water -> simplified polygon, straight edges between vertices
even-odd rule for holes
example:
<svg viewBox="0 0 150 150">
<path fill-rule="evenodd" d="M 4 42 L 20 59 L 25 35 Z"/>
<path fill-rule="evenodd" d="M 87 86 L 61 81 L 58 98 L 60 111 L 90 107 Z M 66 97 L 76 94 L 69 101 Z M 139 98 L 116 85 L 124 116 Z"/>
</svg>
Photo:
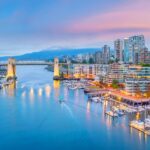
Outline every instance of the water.
<svg viewBox="0 0 150 150">
<path fill-rule="evenodd" d="M 48 149 L 64 149 L 68 150 L 85 149 L 89 150 L 93 149 L 112 150 L 146 150 L 150 149 L 150 138 L 134 129 L 128 127 L 128 121 L 129 117 L 125 116 L 114 120 L 109 117 L 104 115 L 104 106 L 101 104 L 96 104 L 87 102 L 87 98 L 84 94 L 82 90 L 71 91 L 58 82 L 53 83 L 53 74 L 44 70 L 44 66 L 18 66 L 17 71 L 18 81 L 16 85 L 12 85 L 6 89 L 0 91 L 0 150 L 5 150 L 9 149 L 18 150 L 37 149 L 35 150 Z M 65 103 L 59 103 L 60 98 L 65 100 Z"/>
</svg>

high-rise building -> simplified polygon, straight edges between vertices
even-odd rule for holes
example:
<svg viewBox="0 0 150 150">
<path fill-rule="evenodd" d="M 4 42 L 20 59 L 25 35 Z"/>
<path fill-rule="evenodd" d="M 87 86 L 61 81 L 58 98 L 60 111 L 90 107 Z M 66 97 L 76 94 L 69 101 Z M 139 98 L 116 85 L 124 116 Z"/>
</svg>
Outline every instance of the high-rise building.
<svg viewBox="0 0 150 150">
<path fill-rule="evenodd" d="M 104 45 L 104 47 L 102 49 L 102 58 L 103 62 L 102 60 L 103 64 L 108 64 L 110 59 L 110 47 L 108 45 Z"/>
<path fill-rule="evenodd" d="M 129 37 L 129 63 L 138 64 L 139 62 L 139 58 L 140 50 L 144 48 L 145 48 L 145 40 L 143 35 L 137 35 L 139 36 L 135 36 Z"/>
<path fill-rule="evenodd" d="M 110 47 L 108 45 L 104 45 L 102 48 L 102 51 L 97 51 L 95 54 L 95 63 L 98 64 L 108 64 L 109 63 L 111 54 L 110 53 Z"/>
<path fill-rule="evenodd" d="M 123 60 L 123 41 L 119 39 L 118 38 L 115 42 L 114 40 L 114 44 L 115 56 L 116 60 L 120 61 L 121 63 Z"/>
<path fill-rule="evenodd" d="M 95 63 L 98 64 L 102 64 L 103 62 L 102 51 L 97 51 L 95 54 Z"/>
<path fill-rule="evenodd" d="M 126 38 L 124 40 L 124 45 L 123 58 L 124 63 L 129 63 L 129 40 L 130 39 Z"/>
</svg>

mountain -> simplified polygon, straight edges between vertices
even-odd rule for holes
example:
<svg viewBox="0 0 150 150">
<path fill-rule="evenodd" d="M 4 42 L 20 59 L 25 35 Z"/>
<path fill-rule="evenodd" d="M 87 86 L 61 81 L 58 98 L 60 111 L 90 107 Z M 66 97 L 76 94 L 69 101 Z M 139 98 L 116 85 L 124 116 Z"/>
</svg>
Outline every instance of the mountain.
<svg viewBox="0 0 150 150">
<path fill-rule="evenodd" d="M 66 55 L 69 56 L 71 56 L 79 54 L 93 53 L 102 49 L 97 48 L 83 48 L 81 49 L 66 49 L 50 50 L 44 50 L 42 51 L 29 53 L 22 55 L 17 56 L 13 56 L 13 58 L 15 58 L 17 60 L 46 60 L 53 59 L 55 57 L 59 57 L 59 58 Z M 0 60 L 4 61 L 8 59 L 9 57 L 7 56 L 5 57 L 1 57 Z"/>
</svg>

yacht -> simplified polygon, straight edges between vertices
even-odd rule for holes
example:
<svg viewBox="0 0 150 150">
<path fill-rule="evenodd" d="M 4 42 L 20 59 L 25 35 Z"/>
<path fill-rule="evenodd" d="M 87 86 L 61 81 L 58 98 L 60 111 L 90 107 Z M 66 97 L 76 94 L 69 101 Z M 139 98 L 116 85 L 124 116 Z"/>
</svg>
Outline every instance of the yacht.
<svg viewBox="0 0 150 150">
<path fill-rule="evenodd" d="M 118 114 L 117 113 L 110 110 L 111 111 L 106 111 L 105 113 L 110 116 L 113 117 L 118 117 Z"/>
<path fill-rule="evenodd" d="M 149 116 L 145 119 L 145 123 L 150 126 L 150 116 Z"/>
<path fill-rule="evenodd" d="M 74 90 L 78 88 L 77 85 L 73 84 L 72 84 L 68 86 L 69 89 Z"/>
<path fill-rule="evenodd" d="M 91 101 L 98 103 L 99 101 L 99 97 L 93 97 L 92 96 Z"/>
<path fill-rule="evenodd" d="M 125 115 L 124 111 L 115 106 L 112 107 L 114 108 L 112 108 L 114 112 L 115 112 L 119 115 L 121 115 L 119 116 Z"/>
</svg>

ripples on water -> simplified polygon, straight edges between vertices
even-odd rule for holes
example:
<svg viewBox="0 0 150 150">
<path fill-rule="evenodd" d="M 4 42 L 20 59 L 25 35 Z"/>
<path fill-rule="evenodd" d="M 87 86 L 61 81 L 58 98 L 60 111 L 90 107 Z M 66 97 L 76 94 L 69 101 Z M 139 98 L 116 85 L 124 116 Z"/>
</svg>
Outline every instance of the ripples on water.
<svg viewBox="0 0 150 150">
<path fill-rule="evenodd" d="M 141 150 L 150 148 L 150 138 L 140 132 L 136 131 L 135 129 L 129 128 L 128 123 L 129 120 L 134 118 L 136 116 L 124 116 L 118 119 L 113 119 L 105 115 L 104 111 L 110 105 L 106 102 L 105 104 L 97 104 L 88 102 L 87 97 L 82 90 L 74 90 L 76 91 L 69 90 L 57 81 L 53 82 L 53 74 L 44 70 L 44 66 L 22 66 L 17 68 L 18 81 L 7 88 L 0 91 L 0 139 L 0 149 L 63 149 L 115 149 L 128 150 L 132 149 Z M 60 98 L 66 101 L 63 103 L 59 102 Z"/>
</svg>

